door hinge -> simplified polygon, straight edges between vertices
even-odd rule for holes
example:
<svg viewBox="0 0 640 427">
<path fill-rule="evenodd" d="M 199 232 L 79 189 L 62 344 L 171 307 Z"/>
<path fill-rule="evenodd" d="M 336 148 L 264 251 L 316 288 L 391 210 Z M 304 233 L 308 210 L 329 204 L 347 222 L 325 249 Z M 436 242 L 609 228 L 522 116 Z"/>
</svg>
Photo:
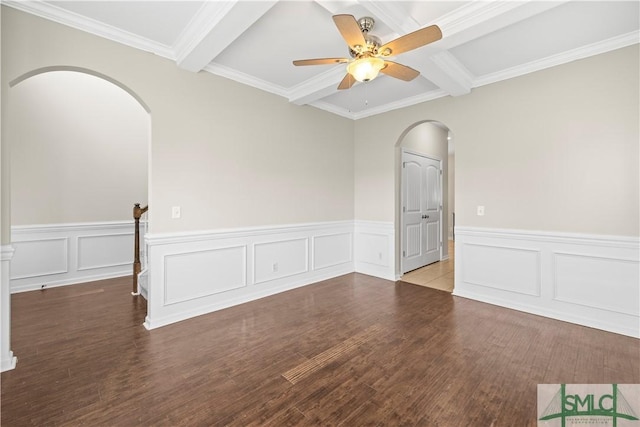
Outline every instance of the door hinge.
<svg viewBox="0 0 640 427">
<path fill-rule="evenodd" d="M 406 208 L 407 207 L 403 206 L 403 212 L 406 212 Z"/>
<path fill-rule="evenodd" d="M 403 250 L 402 255 L 403 253 L 403 257 L 406 257 L 406 251 Z"/>
<path fill-rule="evenodd" d="M 441 168 L 440 171 L 439 170 L 441 177 L 443 174 L 443 172 Z"/>
<path fill-rule="evenodd" d="M 443 205 L 440 205 L 440 209 L 442 212 L 443 208 Z"/>
<path fill-rule="evenodd" d="M 407 167 L 406 166 L 406 162 L 403 162 L 402 165 L 403 168 Z"/>
</svg>

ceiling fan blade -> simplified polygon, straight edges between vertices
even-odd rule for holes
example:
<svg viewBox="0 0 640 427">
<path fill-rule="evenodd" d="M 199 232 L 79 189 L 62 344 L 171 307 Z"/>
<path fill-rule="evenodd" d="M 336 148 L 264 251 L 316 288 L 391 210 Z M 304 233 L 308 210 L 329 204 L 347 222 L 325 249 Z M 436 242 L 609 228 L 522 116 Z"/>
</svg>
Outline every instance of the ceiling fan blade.
<svg viewBox="0 0 640 427">
<path fill-rule="evenodd" d="M 345 14 L 335 15 L 333 17 L 334 22 L 342 36 L 351 49 L 355 46 L 366 46 L 366 42 L 362 33 L 359 25 L 354 16 Z"/>
<path fill-rule="evenodd" d="M 341 82 L 338 87 L 338 90 L 342 90 L 351 88 L 354 84 L 356 81 L 354 77 L 351 74 L 347 73 Z"/>
<path fill-rule="evenodd" d="M 380 72 L 395 78 L 406 81 L 410 81 L 416 78 L 420 73 L 420 72 L 410 67 L 397 63 L 390 61 L 385 61 L 385 67 L 380 70 Z"/>
<path fill-rule="evenodd" d="M 346 63 L 350 60 L 346 58 L 315 58 L 317 59 L 294 60 L 292 65 L 298 66 L 317 65 L 321 65 L 341 63 Z"/>
<path fill-rule="evenodd" d="M 379 48 L 378 50 L 383 57 L 401 54 L 401 53 L 409 51 L 436 41 L 442 39 L 442 33 L 440 29 L 437 25 L 432 25 L 400 37 L 387 43 Z"/>
</svg>

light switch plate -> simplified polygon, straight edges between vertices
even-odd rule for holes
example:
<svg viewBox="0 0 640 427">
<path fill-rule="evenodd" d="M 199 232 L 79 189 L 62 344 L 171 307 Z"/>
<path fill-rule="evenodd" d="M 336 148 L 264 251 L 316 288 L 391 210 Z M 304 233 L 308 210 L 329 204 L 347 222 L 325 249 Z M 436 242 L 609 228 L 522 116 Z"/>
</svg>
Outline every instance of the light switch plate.
<svg viewBox="0 0 640 427">
<path fill-rule="evenodd" d="M 480 216 L 484 216 L 485 212 L 485 207 L 483 206 L 477 206 L 477 215 Z"/>
<path fill-rule="evenodd" d="M 172 219 L 179 219 L 181 216 L 181 210 L 180 206 L 173 206 L 172 209 L 171 216 L 172 214 Z"/>
</svg>

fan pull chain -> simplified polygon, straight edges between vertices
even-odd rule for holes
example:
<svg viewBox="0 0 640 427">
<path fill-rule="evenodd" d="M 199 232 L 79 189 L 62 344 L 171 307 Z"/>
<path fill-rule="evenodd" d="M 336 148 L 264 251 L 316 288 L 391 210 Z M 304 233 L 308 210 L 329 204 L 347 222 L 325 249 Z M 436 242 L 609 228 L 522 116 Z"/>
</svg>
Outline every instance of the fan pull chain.
<svg viewBox="0 0 640 427">
<path fill-rule="evenodd" d="M 349 90 L 348 93 L 348 112 L 351 113 L 352 113 L 351 104 L 352 106 L 352 90 Z"/>
<path fill-rule="evenodd" d="M 366 82 L 365 85 L 365 107 L 368 107 L 368 88 L 369 82 Z"/>
</svg>

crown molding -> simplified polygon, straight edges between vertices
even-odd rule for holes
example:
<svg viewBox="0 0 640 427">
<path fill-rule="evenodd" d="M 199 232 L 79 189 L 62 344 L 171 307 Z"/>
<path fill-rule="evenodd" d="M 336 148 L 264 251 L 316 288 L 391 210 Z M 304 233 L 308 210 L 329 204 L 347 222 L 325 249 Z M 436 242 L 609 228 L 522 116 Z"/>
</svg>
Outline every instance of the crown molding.
<svg viewBox="0 0 640 427">
<path fill-rule="evenodd" d="M 382 105 L 375 108 L 365 110 L 355 113 L 354 118 L 356 120 L 376 115 L 395 110 L 411 106 L 443 97 L 450 96 L 447 92 L 441 89 L 437 89 L 417 95 Z"/>
<path fill-rule="evenodd" d="M 335 93 L 338 85 L 344 77 L 346 71 L 343 63 L 319 74 L 296 85 L 289 90 L 288 95 L 289 101 L 298 105 L 307 104 Z"/>
<path fill-rule="evenodd" d="M 640 31 L 634 31 L 629 33 L 568 51 L 507 69 L 488 74 L 474 79 L 473 83 L 473 87 L 478 87 L 517 77 L 577 60 L 582 59 L 640 43 Z"/>
<path fill-rule="evenodd" d="M 382 105 L 377 107 L 356 112 L 351 112 L 341 107 L 322 101 L 318 101 L 308 104 L 312 106 L 353 120 L 357 120 L 403 108 L 411 106 L 442 97 L 448 96 L 448 93 L 442 90 L 435 90 Z"/>
<path fill-rule="evenodd" d="M 356 120 L 355 113 L 354 113 L 344 108 L 324 101 L 319 100 L 305 105 L 314 107 L 328 112 L 352 120 Z"/>
<path fill-rule="evenodd" d="M 175 60 L 175 55 L 173 51 L 170 47 L 160 43 L 155 42 L 144 37 L 131 33 L 64 9 L 50 3 L 46 3 L 39 1 L 28 1 L 2 0 L 2 4 L 27 13 L 104 38 L 122 44 L 141 50 L 154 53 L 159 56 L 173 60 Z"/>
<path fill-rule="evenodd" d="M 219 64 L 211 63 L 203 68 L 203 70 L 216 75 L 227 78 L 246 85 L 287 98 L 288 94 L 287 90 L 282 87 L 247 74 Z"/>
</svg>

